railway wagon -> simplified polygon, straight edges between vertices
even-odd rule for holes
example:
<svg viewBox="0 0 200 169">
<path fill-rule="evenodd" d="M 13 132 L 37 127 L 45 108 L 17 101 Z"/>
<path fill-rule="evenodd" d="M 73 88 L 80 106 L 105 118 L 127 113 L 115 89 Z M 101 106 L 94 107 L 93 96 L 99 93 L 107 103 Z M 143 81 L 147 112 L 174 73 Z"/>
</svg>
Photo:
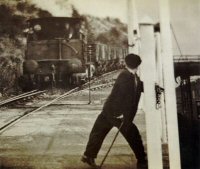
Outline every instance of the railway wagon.
<svg viewBox="0 0 200 169">
<path fill-rule="evenodd" d="M 124 59 L 125 57 L 128 53 L 128 49 L 125 47 L 120 47 L 109 45 L 104 44 L 100 43 L 91 43 L 93 44 L 88 44 L 87 49 L 88 47 L 87 52 L 88 52 L 87 59 L 89 61 L 94 65 L 95 69 L 94 73 L 97 75 L 118 69 L 123 68 L 125 64 L 124 63 Z"/>
</svg>

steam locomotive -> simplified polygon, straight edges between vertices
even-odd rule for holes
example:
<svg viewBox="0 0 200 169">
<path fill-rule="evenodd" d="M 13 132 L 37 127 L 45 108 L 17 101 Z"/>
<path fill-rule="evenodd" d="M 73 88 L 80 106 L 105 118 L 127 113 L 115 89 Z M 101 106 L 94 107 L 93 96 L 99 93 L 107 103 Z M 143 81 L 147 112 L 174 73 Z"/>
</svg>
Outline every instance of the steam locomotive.
<svg viewBox="0 0 200 169">
<path fill-rule="evenodd" d="M 25 60 L 23 64 L 23 75 L 21 79 L 21 87 L 25 90 L 29 90 L 33 88 L 38 87 L 44 86 L 44 84 L 56 84 L 61 83 L 67 86 L 74 84 L 78 85 L 77 84 L 91 76 L 115 69 L 123 65 L 123 60 L 127 52 L 127 48 L 121 48 L 109 46 L 103 44 L 97 43 L 87 43 L 87 31 L 85 26 L 85 22 L 82 18 L 64 17 L 51 17 L 47 18 L 41 18 L 31 19 L 27 21 L 27 29 L 25 30 L 27 42 L 27 45 L 25 53 Z"/>
</svg>

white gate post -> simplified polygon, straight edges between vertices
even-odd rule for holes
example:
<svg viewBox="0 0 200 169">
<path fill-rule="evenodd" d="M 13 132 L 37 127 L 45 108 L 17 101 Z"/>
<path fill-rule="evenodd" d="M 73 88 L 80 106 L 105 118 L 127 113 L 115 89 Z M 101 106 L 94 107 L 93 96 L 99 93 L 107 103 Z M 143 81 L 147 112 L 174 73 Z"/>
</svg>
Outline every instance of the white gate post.
<svg viewBox="0 0 200 169">
<path fill-rule="evenodd" d="M 163 70 L 163 62 L 161 54 L 161 45 L 160 32 L 158 31 L 155 32 L 156 46 L 156 60 L 157 76 L 157 82 L 160 87 L 164 88 Z M 161 121 L 161 135 L 162 141 L 163 143 L 167 143 L 167 135 L 166 118 L 166 114 L 164 100 L 164 93 L 162 93 L 161 96 L 160 100 L 160 104 L 161 108 L 160 106 L 159 110 Z"/>
<path fill-rule="evenodd" d="M 177 105 L 176 101 L 175 84 L 174 71 L 173 60 L 172 45 L 171 36 L 170 25 L 169 8 L 169 4 L 168 0 L 159 0 L 160 15 L 160 19 L 161 37 L 162 51 L 164 75 L 165 101 L 166 109 L 167 123 L 168 141 L 169 155 L 170 169 L 179 169 L 181 168 L 180 163 L 180 157 L 179 138 L 178 130 L 177 117 Z"/>
<path fill-rule="evenodd" d="M 142 79 L 144 83 L 144 107 L 146 122 L 147 147 L 148 161 L 148 168 L 151 169 L 162 169 L 163 167 L 162 160 L 161 139 L 161 135 L 159 127 L 160 125 L 159 113 L 156 109 L 155 83 L 156 81 L 156 72 L 155 51 L 154 25 L 151 20 L 152 19 L 147 19 L 146 21 L 140 24 L 141 46 L 140 54 L 142 59 L 141 69 Z"/>
</svg>

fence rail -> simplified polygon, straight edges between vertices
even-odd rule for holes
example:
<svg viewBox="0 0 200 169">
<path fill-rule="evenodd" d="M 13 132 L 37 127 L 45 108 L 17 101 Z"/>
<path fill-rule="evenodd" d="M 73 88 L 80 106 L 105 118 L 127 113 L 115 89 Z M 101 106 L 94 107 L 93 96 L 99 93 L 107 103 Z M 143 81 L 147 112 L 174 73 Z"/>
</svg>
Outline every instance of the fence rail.
<svg viewBox="0 0 200 169">
<path fill-rule="evenodd" d="M 175 63 L 180 62 L 200 62 L 200 55 L 174 55 L 174 61 Z"/>
</svg>

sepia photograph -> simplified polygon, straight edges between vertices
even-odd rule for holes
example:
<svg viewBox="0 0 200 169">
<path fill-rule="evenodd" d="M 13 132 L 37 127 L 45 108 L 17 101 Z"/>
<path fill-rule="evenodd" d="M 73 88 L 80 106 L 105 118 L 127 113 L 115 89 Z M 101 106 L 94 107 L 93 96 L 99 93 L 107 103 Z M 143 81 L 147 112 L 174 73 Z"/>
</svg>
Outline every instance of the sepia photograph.
<svg viewBox="0 0 200 169">
<path fill-rule="evenodd" d="M 0 169 L 200 169 L 200 30 L 200 0 L 0 0 Z"/>
</svg>

